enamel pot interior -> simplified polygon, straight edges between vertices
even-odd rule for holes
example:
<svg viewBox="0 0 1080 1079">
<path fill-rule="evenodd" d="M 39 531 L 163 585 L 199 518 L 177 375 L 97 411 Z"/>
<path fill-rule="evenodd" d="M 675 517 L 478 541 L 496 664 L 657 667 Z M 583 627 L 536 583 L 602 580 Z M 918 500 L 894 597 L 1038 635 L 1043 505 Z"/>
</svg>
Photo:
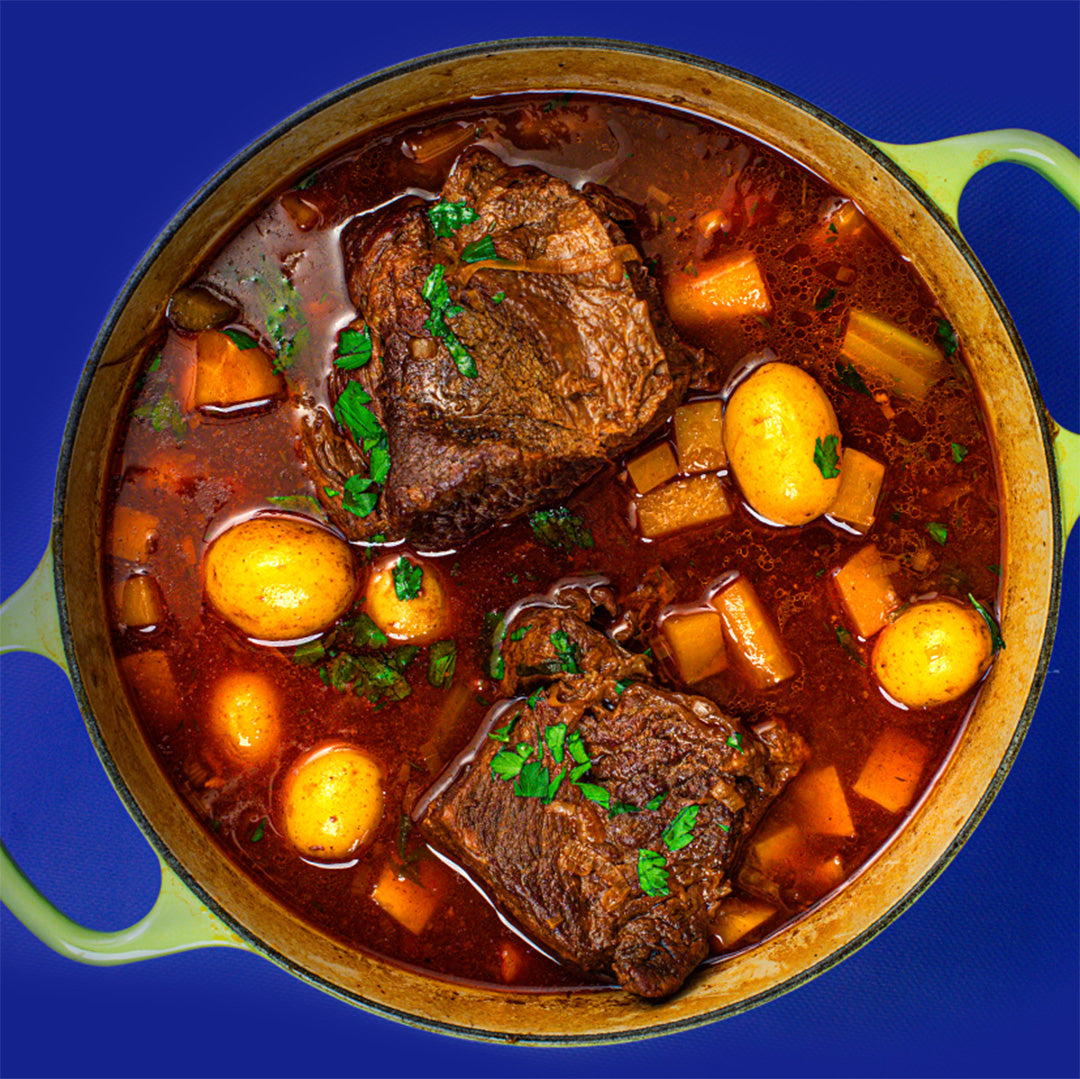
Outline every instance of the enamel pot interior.
<svg viewBox="0 0 1080 1079">
<path fill-rule="evenodd" d="M 176 219 L 138 269 L 112 313 L 84 375 L 67 433 L 57 497 L 57 583 L 71 669 L 92 736 L 123 799 L 157 848 L 195 893 L 256 949 L 318 986 L 359 1005 L 436 1030 L 481 1037 L 559 1043 L 613 1040 L 674 1030 L 745 1009 L 799 984 L 865 942 L 909 904 L 950 859 L 992 799 L 1024 734 L 1051 644 L 1060 540 L 1046 424 L 1030 370 L 1011 322 L 968 248 L 928 203 L 867 141 L 797 99 L 731 70 L 664 51 L 596 42 L 544 40 L 471 48 L 395 68 L 347 88 L 285 123 L 217 176 Z M 102 576 L 102 528 L 102 520 L 108 452 L 149 333 L 161 323 L 169 297 L 262 199 L 367 131 L 432 106 L 499 92 L 577 90 L 632 96 L 704 113 L 790 154 L 857 202 L 915 264 L 967 346 L 999 452 L 1009 549 L 1004 556 L 1003 632 L 1010 645 L 998 658 L 954 753 L 886 850 L 839 893 L 760 946 L 697 972 L 675 998 L 656 1006 L 619 991 L 532 994 L 489 990 L 435 980 L 356 952 L 298 920 L 226 859 L 168 784 L 136 722 L 112 661 Z"/>
</svg>

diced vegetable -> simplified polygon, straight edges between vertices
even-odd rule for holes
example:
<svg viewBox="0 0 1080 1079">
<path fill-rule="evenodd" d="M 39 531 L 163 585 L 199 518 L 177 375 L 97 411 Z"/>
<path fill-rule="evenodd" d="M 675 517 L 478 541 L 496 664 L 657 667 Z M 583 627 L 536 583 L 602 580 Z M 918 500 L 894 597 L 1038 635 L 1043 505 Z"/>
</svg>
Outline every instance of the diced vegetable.
<svg viewBox="0 0 1080 1079">
<path fill-rule="evenodd" d="M 665 442 L 656 446 L 628 462 L 627 470 L 639 494 L 645 494 L 671 479 L 678 473 L 675 457 L 669 444 Z"/>
<path fill-rule="evenodd" d="M 121 586 L 118 608 L 120 621 L 129 628 L 142 629 L 160 625 L 164 616 L 164 603 L 161 591 L 155 579 L 149 575 L 143 574 L 127 578 Z"/>
<path fill-rule="evenodd" d="M 281 198 L 281 205 L 296 226 L 301 231 L 308 231 L 317 225 L 321 216 L 319 209 L 304 198 L 299 192 L 294 190 L 285 193 Z"/>
<path fill-rule="evenodd" d="M 851 309 L 841 351 L 865 377 L 875 378 L 902 395 L 919 399 L 924 398 L 929 388 L 946 375 L 948 368 L 940 350 L 919 340 L 898 327 L 865 311 Z"/>
<path fill-rule="evenodd" d="M 845 874 L 843 860 L 837 855 L 820 864 L 813 874 L 814 883 L 823 893 L 830 890 L 838 885 L 843 881 Z"/>
<path fill-rule="evenodd" d="M 742 576 L 710 599 L 710 604 L 720 613 L 728 642 L 756 688 L 766 688 L 792 677 L 795 672 L 794 663 L 771 615 L 766 611 L 749 580 Z"/>
<path fill-rule="evenodd" d="M 281 376 L 274 372 L 272 363 L 264 351 L 255 344 L 248 343 L 251 339 L 238 333 L 234 337 L 225 332 L 209 330 L 199 336 L 197 346 L 197 362 L 194 395 L 194 407 L 228 407 L 244 403 L 264 401 L 280 394 L 284 387 Z"/>
<path fill-rule="evenodd" d="M 897 728 L 887 728 L 875 744 L 853 788 L 854 792 L 893 813 L 903 809 L 911 802 L 928 756 L 928 751 L 925 746 Z"/>
<path fill-rule="evenodd" d="M 749 857 L 765 876 L 772 876 L 779 870 L 790 868 L 800 859 L 804 844 L 799 827 L 791 823 L 754 840 L 750 847 Z"/>
<path fill-rule="evenodd" d="M 405 154 L 420 164 L 429 164 L 454 157 L 475 138 L 476 126 L 459 120 L 424 131 L 405 140 L 404 146 Z"/>
<path fill-rule="evenodd" d="M 900 605 L 900 600 L 892 584 L 883 561 L 875 545 L 870 544 L 860 550 L 840 569 L 833 574 L 833 581 L 844 610 L 861 638 L 868 639 L 888 624 L 889 615 Z"/>
<path fill-rule="evenodd" d="M 843 451 L 839 489 L 827 515 L 864 533 L 872 526 L 885 471 L 885 465 L 859 451 L 848 448 Z"/>
<path fill-rule="evenodd" d="M 417 882 L 400 875 L 387 862 L 370 896 L 384 911 L 414 935 L 421 933 L 428 923 L 437 905 L 437 897 Z"/>
<path fill-rule="evenodd" d="M 639 526 L 642 535 L 648 538 L 655 538 L 683 529 L 726 518 L 732 511 L 719 476 L 710 474 L 674 481 L 643 496 L 636 503 Z"/>
<path fill-rule="evenodd" d="M 723 900 L 712 930 L 714 936 L 723 948 L 729 949 L 776 914 L 775 908 L 759 900 L 748 899 L 732 895 Z"/>
<path fill-rule="evenodd" d="M 173 731 L 179 727 L 183 719 L 183 710 L 178 688 L 167 655 L 159 650 L 132 653 L 121 658 L 119 663 L 125 677 L 143 708 L 143 714 L 148 717 L 164 731 Z"/>
<path fill-rule="evenodd" d="M 521 947 L 513 941 L 504 941 L 500 944 L 499 955 L 499 972 L 501 980 L 504 984 L 512 984 L 518 980 L 524 960 L 524 954 Z"/>
<path fill-rule="evenodd" d="M 723 440 L 723 402 L 719 399 L 707 399 L 684 404 L 674 411 L 674 429 L 680 471 L 694 473 L 717 471 L 727 467 L 727 457 Z"/>
<path fill-rule="evenodd" d="M 116 506 L 113 512 L 109 537 L 109 549 L 112 557 L 132 562 L 145 562 L 149 557 L 156 543 L 157 536 L 158 520 L 156 516 L 122 504 Z"/>
<path fill-rule="evenodd" d="M 800 774 L 790 788 L 790 796 L 797 808 L 799 820 L 807 832 L 823 835 L 848 837 L 854 835 L 854 828 L 846 798 L 835 766 L 829 766 Z"/>
<path fill-rule="evenodd" d="M 720 318 L 729 318 L 750 314 L 767 315 L 771 310 L 771 301 L 754 254 L 749 251 L 739 251 L 721 261 L 696 268 L 696 274 L 677 273 L 669 279 L 666 297 L 669 312 L 676 323 L 700 324 Z"/>
<path fill-rule="evenodd" d="M 728 664 L 723 634 L 723 623 L 718 613 L 712 610 L 673 615 L 664 619 L 660 627 L 682 679 L 686 684 L 692 684 L 725 670 Z"/>
</svg>

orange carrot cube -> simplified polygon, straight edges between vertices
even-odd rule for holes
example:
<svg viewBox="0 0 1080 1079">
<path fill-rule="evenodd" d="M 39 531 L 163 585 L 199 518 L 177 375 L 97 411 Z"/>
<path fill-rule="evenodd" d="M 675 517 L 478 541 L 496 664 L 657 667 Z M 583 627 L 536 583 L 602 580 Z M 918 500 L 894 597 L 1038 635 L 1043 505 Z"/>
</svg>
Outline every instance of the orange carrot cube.
<svg viewBox="0 0 1080 1079">
<path fill-rule="evenodd" d="M 845 448 L 843 452 L 839 489 L 833 502 L 828 511 L 828 516 L 849 525 L 864 534 L 872 526 L 885 472 L 885 465 L 856 450 Z"/>
<path fill-rule="evenodd" d="M 897 728 L 888 728 L 881 735 L 871 751 L 853 788 L 854 792 L 892 812 L 897 812 L 907 807 L 913 798 L 928 756 L 927 747 Z"/>
<path fill-rule="evenodd" d="M 679 472 L 670 444 L 663 442 L 628 462 L 627 469 L 639 494 L 645 494 L 674 477 Z"/>
<path fill-rule="evenodd" d="M 860 637 L 868 640 L 888 623 L 889 615 L 901 604 L 876 546 L 869 544 L 853 555 L 843 567 L 835 572 L 832 579 L 844 609 Z"/>
<path fill-rule="evenodd" d="M 683 529 L 725 518 L 732 512 L 720 478 L 713 473 L 674 481 L 643 496 L 636 502 L 637 516 L 641 534 L 648 538 L 655 538 Z"/>
<path fill-rule="evenodd" d="M 224 407 L 273 398 L 283 391 L 284 385 L 281 376 L 274 371 L 270 359 L 262 349 L 253 344 L 243 347 L 224 332 L 210 330 L 199 335 L 197 347 L 197 361 L 194 392 L 194 407 L 213 406 Z"/>
<path fill-rule="evenodd" d="M 383 910 L 413 934 L 421 933 L 433 914 L 438 901 L 437 896 L 419 884 L 401 875 L 387 862 L 370 896 Z"/>
<path fill-rule="evenodd" d="M 697 473 L 721 470 L 727 466 L 727 458 L 723 440 L 723 402 L 718 399 L 707 399 L 684 404 L 674 411 L 674 429 L 680 470 L 684 472 Z"/>
<path fill-rule="evenodd" d="M 722 620 L 715 610 L 706 610 L 668 616 L 661 624 L 661 629 L 683 682 L 692 684 L 721 672 L 728 664 L 724 641 Z"/>
<path fill-rule="evenodd" d="M 765 609 L 748 579 L 740 576 L 733 583 L 711 598 L 709 602 L 721 615 L 726 636 L 736 655 L 741 659 L 743 668 L 756 688 L 767 688 L 795 675 L 795 665 L 772 617 Z"/>
<path fill-rule="evenodd" d="M 121 504 L 114 507 L 109 532 L 109 550 L 112 557 L 131 562 L 143 562 L 147 561 L 156 544 L 157 537 L 158 519 L 155 515 Z"/>
<path fill-rule="evenodd" d="M 740 251 L 717 262 L 698 267 L 695 275 L 677 274 L 670 279 L 666 297 L 668 309 L 674 322 L 698 324 L 750 314 L 767 315 L 771 310 L 771 301 L 755 255 L 749 251 Z"/>
<path fill-rule="evenodd" d="M 830 766 L 802 773 L 790 787 L 790 796 L 795 804 L 800 821 L 807 832 L 823 835 L 849 837 L 854 835 L 854 827 L 845 795 L 835 766 Z"/>
</svg>

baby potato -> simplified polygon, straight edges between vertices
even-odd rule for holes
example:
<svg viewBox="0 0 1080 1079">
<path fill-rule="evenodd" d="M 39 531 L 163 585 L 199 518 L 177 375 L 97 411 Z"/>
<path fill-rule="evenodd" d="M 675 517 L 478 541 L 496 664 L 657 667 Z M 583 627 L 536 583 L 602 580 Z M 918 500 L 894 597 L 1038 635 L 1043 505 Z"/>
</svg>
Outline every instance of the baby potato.
<svg viewBox="0 0 1080 1079">
<path fill-rule="evenodd" d="M 368 579 L 365 598 L 365 610 L 376 624 L 390 639 L 420 644 L 432 642 L 444 636 L 449 622 L 449 615 L 446 592 L 437 574 L 431 567 L 412 556 L 395 555 L 376 564 Z"/>
<path fill-rule="evenodd" d="M 926 708 L 955 700 L 974 686 L 989 665 L 992 657 L 992 641 L 986 623 L 977 611 L 948 599 L 935 599 L 914 604 L 879 633 L 872 654 L 872 667 L 878 682 L 889 696 L 910 708 Z"/>
<path fill-rule="evenodd" d="M 762 518 L 779 525 L 804 525 L 827 511 L 839 488 L 840 429 L 829 399 L 814 378 L 799 367 L 774 361 L 763 365 L 737 386 L 728 403 L 724 417 L 724 442 L 732 471 L 747 502 Z"/>
<path fill-rule="evenodd" d="M 207 721 L 215 746 L 234 764 L 244 768 L 258 766 L 270 758 L 280 742 L 281 726 L 281 710 L 278 692 L 272 680 L 262 673 L 251 671 L 231 671 L 217 680 L 211 693 L 207 714 Z"/>
<path fill-rule="evenodd" d="M 280 790 L 280 807 L 282 831 L 298 852 L 307 857 L 333 861 L 348 858 L 372 836 L 380 821 L 383 810 L 382 769 L 372 758 L 356 747 L 345 743 L 325 743 L 307 752 L 294 763 L 286 774 Z"/>
<path fill-rule="evenodd" d="M 255 517 L 237 524 L 220 535 L 207 550 L 203 562 L 206 597 L 225 618 L 251 638 L 269 641 L 295 640 L 322 631 L 339 618 L 350 607 L 357 590 L 357 574 L 352 551 L 348 543 L 316 524 L 294 517 Z"/>
</svg>

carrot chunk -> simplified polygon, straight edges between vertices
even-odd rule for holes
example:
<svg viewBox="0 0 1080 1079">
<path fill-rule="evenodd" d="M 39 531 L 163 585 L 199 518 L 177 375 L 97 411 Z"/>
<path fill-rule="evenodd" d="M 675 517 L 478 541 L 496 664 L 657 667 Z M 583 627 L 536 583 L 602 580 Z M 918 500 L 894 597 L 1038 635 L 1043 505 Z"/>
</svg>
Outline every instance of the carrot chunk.
<svg viewBox="0 0 1080 1079">
<path fill-rule="evenodd" d="M 789 870 L 800 860 L 804 849 L 802 835 L 798 826 L 794 824 L 788 824 L 754 841 L 751 845 L 748 856 L 767 878 L 775 876 L 778 871 Z"/>
<path fill-rule="evenodd" d="M 795 666 L 773 619 L 764 607 L 748 579 L 741 576 L 708 601 L 720 613 L 726 637 L 755 688 L 767 688 L 795 675 Z"/>
<path fill-rule="evenodd" d="M 816 770 L 802 773 L 790 787 L 790 796 L 796 805 L 799 819 L 805 829 L 809 832 L 821 835 L 850 837 L 854 835 L 854 828 L 846 797 L 835 766 L 830 765 Z"/>
<path fill-rule="evenodd" d="M 671 479 L 679 472 L 671 447 L 665 442 L 654 447 L 628 462 L 627 470 L 639 494 L 645 494 Z"/>
<path fill-rule="evenodd" d="M 750 314 L 767 315 L 771 310 L 771 303 L 767 289 L 754 254 L 749 251 L 740 251 L 717 262 L 699 267 L 696 276 L 680 274 L 670 280 L 666 298 L 669 312 L 676 323 L 700 323 Z"/>
<path fill-rule="evenodd" d="M 121 504 L 116 506 L 113 512 L 109 534 L 109 551 L 114 558 L 132 562 L 146 562 L 155 546 L 157 538 L 158 519 L 155 515 Z"/>
<path fill-rule="evenodd" d="M 264 351 L 256 345 L 250 344 L 243 348 L 226 333 L 212 330 L 203 333 L 198 337 L 194 398 L 194 407 L 214 406 L 226 407 L 242 403 L 260 401 L 279 395 L 283 389 L 282 377 L 273 371 L 271 362 Z"/>
<path fill-rule="evenodd" d="M 727 517 L 732 511 L 719 476 L 709 474 L 672 482 L 641 497 L 636 504 L 639 527 L 643 536 L 653 538 Z"/>
<path fill-rule="evenodd" d="M 661 629 L 682 680 L 689 685 L 725 670 L 728 664 L 724 641 L 722 619 L 713 609 L 669 616 L 661 624 Z"/>
<path fill-rule="evenodd" d="M 697 473 L 721 470 L 727 466 L 727 457 L 723 441 L 723 402 L 718 399 L 707 399 L 683 405 L 674 411 L 674 429 L 680 470 L 689 473 Z"/>
<path fill-rule="evenodd" d="M 928 751 L 925 746 L 897 728 L 889 728 L 884 731 L 872 749 L 853 788 L 854 792 L 892 812 L 897 812 L 910 804 L 926 762 Z"/>
<path fill-rule="evenodd" d="M 834 573 L 832 578 L 843 607 L 860 637 L 868 639 L 888 624 L 889 616 L 900 604 L 900 600 L 892 584 L 876 546 L 872 544 L 862 548 Z"/>
<path fill-rule="evenodd" d="M 164 617 L 164 603 L 160 588 L 152 576 L 144 574 L 126 578 L 120 588 L 118 611 L 120 621 L 127 627 L 141 629 L 159 625 Z"/>
<path fill-rule="evenodd" d="M 415 935 L 421 933 L 433 914 L 438 901 L 436 896 L 422 886 L 407 878 L 400 876 L 387 862 L 370 896 L 387 914 Z"/>
<path fill-rule="evenodd" d="M 729 949 L 772 917 L 775 913 L 775 908 L 763 902 L 732 895 L 724 899 L 712 928 L 713 936 L 722 949 Z"/>
<path fill-rule="evenodd" d="M 921 399 L 925 397 L 928 390 L 948 372 L 944 358 L 938 349 L 914 337 L 898 327 L 865 311 L 852 309 L 840 351 L 866 376 L 878 380 L 901 395 Z"/>
<path fill-rule="evenodd" d="M 843 452 L 839 489 L 833 502 L 828 511 L 828 516 L 849 525 L 864 534 L 872 526 L 885 471 L 885 465 L 856 450 L 845 448 Z"/>
</svg>

